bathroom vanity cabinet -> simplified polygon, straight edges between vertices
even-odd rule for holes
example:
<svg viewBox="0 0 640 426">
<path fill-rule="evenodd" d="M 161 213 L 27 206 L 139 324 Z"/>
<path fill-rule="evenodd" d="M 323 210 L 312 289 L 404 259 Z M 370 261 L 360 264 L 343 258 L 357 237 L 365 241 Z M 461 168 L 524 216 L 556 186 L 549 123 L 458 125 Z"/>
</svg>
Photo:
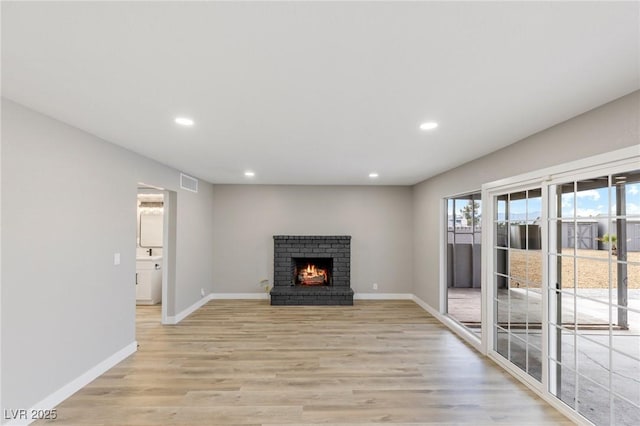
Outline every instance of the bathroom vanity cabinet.
<svg viewBox="0 0 640 426">
<path fill-rule="evenodd" d="M 136 262 L 136 303 L 139 305 L 153 305 L 161 302 L 162 286 L 162 258 L 157 256 L 145 258 L 138 258 Z"/>
</svg>

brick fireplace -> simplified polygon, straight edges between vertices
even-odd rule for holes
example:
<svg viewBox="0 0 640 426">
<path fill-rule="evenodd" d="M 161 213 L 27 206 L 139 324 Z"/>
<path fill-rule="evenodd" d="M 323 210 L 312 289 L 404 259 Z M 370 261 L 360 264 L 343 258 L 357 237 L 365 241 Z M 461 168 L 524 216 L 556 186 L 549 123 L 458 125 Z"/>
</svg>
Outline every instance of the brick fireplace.
<svg viewBox="0 0 640 426">
<path fill-rule="evenodd" d="M 350 236 L 274 236 L 274 276 L 273 287 L 271 293 L 271 305 L 353 305 L 353 291 L 350 287 Z"/>
</svg>

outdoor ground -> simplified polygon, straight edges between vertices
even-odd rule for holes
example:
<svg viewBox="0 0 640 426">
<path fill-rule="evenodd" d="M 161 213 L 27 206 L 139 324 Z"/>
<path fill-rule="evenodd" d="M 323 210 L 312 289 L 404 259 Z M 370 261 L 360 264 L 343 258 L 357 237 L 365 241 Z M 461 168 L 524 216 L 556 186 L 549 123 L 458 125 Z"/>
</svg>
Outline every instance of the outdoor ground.
<svg viewBox="0 0 640 426">
<path fill-rule="evenodd" d="M 564 248 L 560 259 L 562 266 L 561 274 L 562 280 L 562 287 L 565 289 L 574 287 L 574 263 L 577 259 L 577 280 L 579 288 L 608 288 L 609 276 L 611 274 L 613 286 L 617 287 L 617 273 L 616 264 L 619 258 L 612 256 L 611 269 L 608 261 L 610 254 L 605 250 L 577 250 L 574 255 L 574 249 Z M 538 251 L 511 250 L 509 258 L 510 274 L 513 279 L 512 287 L 524 287 L 526 282 L 530 288 L 540 287 L 542 282 L 541 271 L 542 253 Z M 628 289 L 640 289 L 640 252 L 629 252 L 627 262 Z"/>
</svg>

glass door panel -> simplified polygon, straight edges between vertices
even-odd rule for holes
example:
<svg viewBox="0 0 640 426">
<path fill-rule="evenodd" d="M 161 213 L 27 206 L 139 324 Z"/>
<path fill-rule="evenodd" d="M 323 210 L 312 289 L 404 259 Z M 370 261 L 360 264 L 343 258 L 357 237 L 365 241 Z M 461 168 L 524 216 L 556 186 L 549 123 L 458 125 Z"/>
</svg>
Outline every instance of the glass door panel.
<svg viewBox="0 0 640 426">
<path fill-rule="evenodd" d="M 494 350 L 537 381 L 542 381 L 542 265 L 541 242 L 542 192 L 540 188 L 526 190 L 500 195 L 494 198 L 494 220 L 495 235 L 493 243 L 494 257 L 494 304 L 496 308 L 494 316 Z"/>
<path fill-rule="evenodd" d="M 549 227 L 548 268 L 549 298 L 548 329 L 549 391 L 579 413 L 595 424 L 636 425 L 640 415 L 640 171 L 632 171 L 549 185 Z"/>
</svg>

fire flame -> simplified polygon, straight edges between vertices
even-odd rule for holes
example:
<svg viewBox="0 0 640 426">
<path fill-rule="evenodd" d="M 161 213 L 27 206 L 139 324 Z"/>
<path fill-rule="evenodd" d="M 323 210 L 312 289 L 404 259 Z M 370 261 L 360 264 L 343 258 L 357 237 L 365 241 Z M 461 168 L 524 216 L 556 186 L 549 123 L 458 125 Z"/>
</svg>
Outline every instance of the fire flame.
<svg viewBox="0 0 640 426">
<path fill-rule="evenodd" d="M 308 264 L 306 268 L 301 269 L 299 273 L 298 278 L 301 284 L 306 285 L 320 285 L 327 282 L 327 271 L 324 269 L 318 268 L 314 265 Z"/>
<path fill-rule="evenodd" d="M 308 264 L 307 268 L 306 269 L 306 274 L 309 276 L 314 276 L 319 275 L 317 272 L 316 266 L 314 265 Z"/>
</svg>

